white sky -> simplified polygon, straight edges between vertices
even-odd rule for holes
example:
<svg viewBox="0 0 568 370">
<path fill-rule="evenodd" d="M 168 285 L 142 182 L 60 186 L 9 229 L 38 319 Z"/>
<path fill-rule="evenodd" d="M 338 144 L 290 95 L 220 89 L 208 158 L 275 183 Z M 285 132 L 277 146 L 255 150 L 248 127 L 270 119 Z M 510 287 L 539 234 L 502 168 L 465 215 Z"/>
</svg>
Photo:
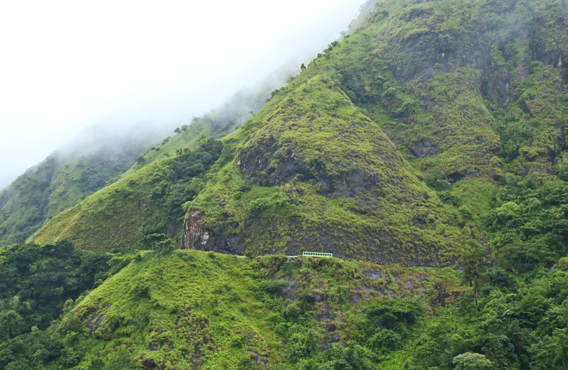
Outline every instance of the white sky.
<svg viewBox="0 0 568 370">
<path fill-rule="evenodd" d="M 92 123 L 113 114 L 143 116 L 156 123 L 190 119 L 215 107 L 244 85 L 250 85 L 261 79 L 293 57 L 321 50 L 345 29 L 364 0 L 248 0 L 126 1 L 116 0 L 79 1 L 43 1 L 0 1 L 0 189 Z"/>
</svg>

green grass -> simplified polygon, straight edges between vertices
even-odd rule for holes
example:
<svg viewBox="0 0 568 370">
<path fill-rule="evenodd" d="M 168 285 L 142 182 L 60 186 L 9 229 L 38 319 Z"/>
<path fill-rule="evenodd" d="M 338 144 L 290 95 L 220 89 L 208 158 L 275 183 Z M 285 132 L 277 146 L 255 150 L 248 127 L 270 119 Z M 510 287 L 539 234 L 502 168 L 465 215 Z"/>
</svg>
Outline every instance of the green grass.
<svg viewBox="0 0 568 370">
<path fill-rule="evenodd" d="M 298 303 L 303 305 L 302 314 L 289 320 L 301 322 L 316 333 L 321 344 L 329 334 L 324 329 L 328 322 L 315 320 L 324 308 L 324 302 L 311 303 L 309 296 L 315 294 L 328 294 L 327 303 L 335 315 L 334 323 L 343 344 L 357 337 L 359 323 L 367 306 L 379 298 L 387 299 L 389 290 L 394 297 L 428 296 L 434 284 L 443 284 L 448 290 L 461 294 L 463 288 L 458 285 L 459 274 L 450 270 L 406 269 L 394 266 L 383 266 L 353 261 L 305 259 L 290 260 L 276 256 L 251 259 L 201 252 L 178 251 L 160 260 L 151 253 L 143 254 L 75 305 L 71 320 L 78 320 L 80 327 L 85 328 L 90 319 L 105 316 L 97 330 L 81 330 L 67 337 L 75 350 L 84 351 L 85 357 L 80 364 L 87 365 L 94 357 L 108 358 L 125 350 L 139 362 L 152 357 L 158 364 L 165 360 L 168 367 L 184 369 L 194 364 L 201 364 L 203 369 L 225 368 L 230 369 L 255 367 L 251 354 L 257 354 L 270 364 L 285 362 L 286 352 L 285 337 L 275 328 L 283 322 L 282 311 Z M 284 279 L 297 282 L 294 289 L 298 302 L 285 301 L 264 291 L 271 281 Z M 362 300 L 353 305 L 349 299 L 358 294 Z M 367 276 L 384 276 L 375 281 Z M 64 320 L 63 326 L 73 324 Z M 368 290 L 368 295 L 360 284 Z"/>
<path fill-rule="evenodd" d="M 20 177 L 0 194 L 0 245 L 4 245 L 22 242 L 61 212 L 74 206 L 91 194 L 113 182 L 115 177 L 126 170 L 139 153 L 143 151 L 149 139 L 145 136 L 141 137 L 133 135 L 126 144 L 120 139 L 118 144 L 113 142 L 113 138 L 96 143 L 96 149 L 91 149 L 92 143 L 85 143 L 86 149 L 82 148 L 69 153 L 65 151 L 52 154 L 35 168 L 30 170 Z"/>
<path fill-rule="evenodd" d="M 311 249 L 331 252 L 343 257 L 362 258 L 373 261 L 397 262 L 412 265 L 447 265 L 455 263 L 461 253 L 456 241 L 468 237 L 457 225 L 461 222 L 459 215 L 446 215 L 436 194 L 418 180 L 413 169 L 402 157 L 378 125 L 363 114 L 331 79 L 316 76 L 300 84 L 304 76 L 300 76 L 241 128 L 227 138 L 236 149 L 235 159 L 211 174 L 211 178 L 197 198 L 187 205 L 189 213 L 203 212 L 206 224 L 217 238 L 237 237 L 239 252 L 255 255 L 269 253 L 297 254 L 301 245 L 309 245 Z M 444 238 L 440 237 L 439 228 L 444 228 Z"/>
</svg>

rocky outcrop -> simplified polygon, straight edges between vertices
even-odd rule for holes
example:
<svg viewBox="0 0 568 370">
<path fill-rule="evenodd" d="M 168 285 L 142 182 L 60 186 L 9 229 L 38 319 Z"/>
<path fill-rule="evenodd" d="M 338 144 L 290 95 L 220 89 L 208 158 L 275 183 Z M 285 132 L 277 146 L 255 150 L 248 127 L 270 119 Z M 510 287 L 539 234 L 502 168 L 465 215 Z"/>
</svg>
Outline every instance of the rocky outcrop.
<svg viewBox="0 0 568 370">
<path fill-rule="evenodd" d="M 182 249 L 201 249 L 208 244 L 209 236 L 209 232 L 206 230 L 204 225 L 205 221 L 203 217 L 203 212 L 195 212 L 197 213 L 190 214 L 186 216 L 184 226 L 182 240 Z"/>
<path fill-rule="evenodd" d="M 456 237 L 463 237 L 461 228 L 452 229 L 453 217 L 445 214 L 438 197 L 416 177 L 412 168 L 403 158 L 378 124 L 362 113 L 342 90 L 325 78 L 314 77 L 295 89 L 288 89 L 286 96 L 259 112 L 244 130 L 251 133 L 237 153 L 232 164 L 211 180 L 204 193 L 192 202 L 192 210 L 185 220 L 183 247 L 227 253 L 254 255 L 275 253 L 298 254 L 301 248 L 332 253 L 341 258 L 359 258 L 382 263 L 400 263 L 416 266 L 453 265 L 459 254 L 453 244 Z M 443 238 L 437 237 L 435 229 L 448 227 Z"/>
</svg>

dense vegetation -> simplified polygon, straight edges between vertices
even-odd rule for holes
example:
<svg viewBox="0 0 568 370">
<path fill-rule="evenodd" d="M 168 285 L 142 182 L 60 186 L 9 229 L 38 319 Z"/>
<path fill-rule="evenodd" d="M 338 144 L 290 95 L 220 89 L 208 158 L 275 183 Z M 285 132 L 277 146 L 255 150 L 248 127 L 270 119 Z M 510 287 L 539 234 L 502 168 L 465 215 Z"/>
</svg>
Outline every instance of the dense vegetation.
<svg viewBox="0 0 568 370">
<path fill-rule="evenodd" d="M 21 244 L 0 248 L 0 367 L 4 367 L 18 357 L 14 349 L 19 346 L 27 351 L 31 350 L 34 346 L 26 347 L 27 341 L 37 341 L 38 352 L 28 353 L 44 360 L 61 356 L 59 350 L 64 346 L 59 338 L 52 340 L 46 333 L 63 312 L 69 312 L 75 299 L 101 283 L 107 276 L 112 255 L 102 252 L 77 251 L 69 241 L 62 241 L 53 245 Z"/>
<path fill-rule="evenodd" d="M 457 272 L 420 269 L 409 270 L 394 266 L 384 267 L 362 262 L 331 260 L 290 260 L 279 256 L 256 259 L 247 259 L 201 252 L 169 251 L 155 251 L 114 258 L 109 262 L 116 268 L 101 276 L 111 275 L 118 268 L 126 266 L 87 295 L 65 303 L 62 317 L 45 330 L 34 329 L 26 334 L 12 333 L 0 348 L 0 365 L 7 369 L 32 367 L 43 368 L 71 368 L 80 364 L 80 368 L 138 368 L 143 365 L 167 363 L 177 368 L 208 367 L 248 368 L 287 362 L 294 367 L 325 362 L 341 362 L 342 358 L 377 360 L 380 346 L 374 328 L 388 322 L 388 328 L 407 330 L 416 325 L 425 312 L 425 304 L 415 298 L 421 294 L 433 295 L 441 287 L 458 296 L 464 292 Z M 399 301 L 374 301 L 382 296 L 407 297 Z M 349 342 L 349 348 L 344 349 L 337 344 Z M 400 320 L 388 317 L 387 313 L 400 316 Z M 363 348 L 373 337 L 373 344 Z"/>
<path fill-rule="evenodd" d="M 568 271 L 568 260 L 552 271 L 543 269 L 517 274 L 498 268 L 460 271 L 373 265 L 369 263 L 331 259 L 289 259 L 281 255 L 251 259 L 193 251 L 158 250 L 123 256 L 83 257 L 75 280 L 73 290 L 65 290 L 70 282 L 56 281 L 44 292 L 66 291 L 52 294 L 46 307 L 57 307 L 62 316 L 54 315 L 50 326 L 28 327 L 42 311 L 40 302 L 27 305 L 29 314 L 4 322 L 0 347 L 0 368 L 5 369 L 142 369 L 165 368 L 246 369 L 255 368 L 282 369 L 563 369 L 568 357 L 566 349 L 568 320 Z M 3 257 L 11 261 L 36 251 L 36 261 L 54 261 L 53 253 L 58 250 L 66 251 L 59 260 L 63 264 L 71 256 L 83 256 L 64 241 L 57 246 L 20 245 L 3 251 Z M 474 291 L 467 284 L 474 277 L 482 282 L 476 306 Z M 30 285 L 24 285 L 18 295 L 3 300 L 13 305 Z M 21 313 L 5 309 L 0 316 L 6 319 Z M 19 278 L 30 283 L 30 272 L 22 271 Z M 91 288 L 93 283 L 97 288 L 78 297 L 78 290 Z"/>
<path fill-rule="evenodd" d="M 222 156 L 223 144 L 218 140 L 201 136 L 196 148 L 192 150 L 188 148 L 181 149 L 173 156 L 152 162 L 133 173 L 122 178 L 111 185 L 92 195 L 76 206 L 59 214 L 50 221 L 49 225 L 35 234 L 34 240 L 42 244 L 50 240 L 68 239 L 80 248 L 112 251 L 133 249 L 144 236 L 153 233 L 164 233 L 173 238 L 179 233 L 181 224 L 179 218 L 183 216 L 182 204 L 193 199 L 202 187 L 205 175 L 213 164 Z M 95 240 L 99 241 L 95 245 L 91 242 Z"/>
<path fill-rule="evenodd" d="M 462 0 L 420 1 L 369 1 L 342 41 L 333 42 L 286 85 L 267 93 L 267 83 L 254 94 L 233 97 L 222 107 L 175 130 L 175 134 L 141 154 L 116 181 L 55 216 L 28 240 L 47 245 L 22 244 L 0 248 L 0 369 L 244 369 L 353 370 L 382 369 L 431 370 L 516 369 L 567 369 L 568 363 L 568 159 L 565 136 L 568 122 L 568 37 L 566 33 L 568 8 L 563 0 Z M 8 216 L 45 214 L 42 192 L 54 181 L 38 176 L 20 191 L 30 207 L 0 202 Z M 96 161 L 80 188 L 89 192 L 102 185 Z M 341 259 L 286 258 L 305 250 L 332 252 Z M 14 223 L 9 237 L 30 235 L 37 223 Z"/>
<path fill-rule="evenodd" d="M 67 299 L 76 299 L 80 293 L 92 288 L 95 282 L 100 282 L 108 268 L 107 262 L 111 259 L 111 255 L 100 252 L 91 252 L 76 250 L 70 242 L 62 241 L 52 245 L 41 246 L 34 244 L 23 244 L 4 247 L 0 252 L 0 308 L 1 334 L 3 339 L 28 330 L 33 327 L 44 329 L 48 327 L 51 321 L 57 319 Z"/>
<path fill-rule="evenodd" d="M 135 159 L 153 139 L 152 133 L 144 132 L 123 137 L 117 134 L 112 137 L 101 137 L 90 132 L 89 138 L 81 138 L 70 148 L 63 149 L 52 154 L 36 167 L 29 170 L 0 193 L 0 246 L 23 242 L 59 213 L 75 205 L 91 194 L 113 182 L 117 176 L 127 169 Z"/>
</svg>

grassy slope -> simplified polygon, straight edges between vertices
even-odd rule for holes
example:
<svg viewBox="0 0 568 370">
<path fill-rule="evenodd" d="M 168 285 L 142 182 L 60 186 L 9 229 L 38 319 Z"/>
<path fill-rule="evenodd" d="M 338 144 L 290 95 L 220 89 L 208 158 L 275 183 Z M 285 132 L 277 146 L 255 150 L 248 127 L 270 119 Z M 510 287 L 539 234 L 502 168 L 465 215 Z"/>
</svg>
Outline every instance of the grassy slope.
<svg viewBox="0 0 568 370">
<path fill-rule="evenodd" d="M 504 178 L 504 171 L 556 171 L 556 155 L 564 146 L 562 139 L 566 104 L 559 68 L 537 65 L 527 71 L 526 53 L 537 50 L 564 55 L 563 46 L 554 46 L 554 33 L 538 31 L 529 39 L 507 29 L 513 17 L 523 13 L 524 2 L 511 9 L 503 4 L 474 0 L 466 2 L 449 1 L 410 5 L 397 1 L 378 4 L 375 10 L 367 13 L 367 22 L 354 34 L 329 48 L 287 86 L 278 91 L 272 101 L 240 129 L 224 140 L 228 147 L 227 154 L 205 179 L 210 181 L 205 190 L 189 207 L 191 212 L 204 211 L 206 224 L 213 233 L 211 248 L 235 253 L 265 253 L 299 248 L 328 249 L 345 256 L 361 255 L 381 262 L 386 254 L 393 260 L 414 264 L 430 264 L 437 259 L 450 264 L 460 253 L 459 241 L 472 236 L 482 241 L 472 222 L 450 204 L 441 206 L 436 196 L 419 182 L 421 169 L 440 169 L 454 181 L 465 175 L 481 175 L 482 181 Z M 82 235 L 81 226 L 62 234 L 63 229 L 77 222 L 61 217 L 55 230 L 42 230 L 43 242 L 49 242 L 63 236 L 78 240 L 83 247 L 120 245 L 102 226 L 97 233 Z M 116 199 L 94 212 L 83 207 L 84 228 L 93 228 L 108 215 L 122 215 L 114 225 L 133 223 L 136 213 L 134 203 L 127 205 L 133 211 L 126 214 L 114 208 L 116 204 L 126 205 L 127 198 L 116 192 Z M 214 133 L 201 121 L 203 131 L 186 131 L 171 138 L 160 150 L 146 155 L 146 164 L 196 141 L 201 132 Z M 557 19 L 558 2 L 540 2 L 533 21 L 563 23 Z M 387 162 L 377 161 L 372 145 L 391 152 L 390 138 L 416 170 L 412 170 L 397 154 L 390 153 Z M 477 222 L 482 212 L 476 190 L 470 190 L 462 198 Z M 115 232 L 133 242 L 143 226 L 131 225 Z M 373 172 L 380 181 L 364 184 Z M 522 19 L 517 28 L 528 28 L 530 22 Z M 518 135 L 521 129 L 531 125 L 528 135 Z M 504 100 L 509 102 L 505 108 L 494 108 Z M 285 172 L 301 174 L 304 178 L 289 176 Z M 227 163 L 233 154 L 237 156 L 237 162 Z M 249 166 L 258 157 L 262 165 Z M 150 218 L 141 222 L 149 226 L 154 220 Z M 343 123 L 352 121 L 357 131 Z M 474 185 L 470 189 L 490 188 Z"/>
<path fill-rule="evenodd" d="M 383 121 L 382 127 L 389 136 L 417 167 L 423 170 L 441 169 L 445 174 L 478 175 L 488 174 L 493 169 L 490 160 L 498 150 L 498 140 L 493 130 L 493 118 L 484 105 L 481 90 L 482 63 L 478 61 L 485 57 L 487 45 L 486 27 L 481 1 L 454 1 L 432 2 L 408 6 L 404 1 L 378 3 L 366 27 L 344 43 L 352 50 L 365 50 L 366 57 L 361 59 L 362 68 L 357 71 L 347 57 L 343 56 L 336 62 L 331 62 L 341 75 L 345 88 L 350 90 L 371 118 L 386 114 L 393 119 Z"/>
<path fill-rule="evenodd" d="M 167 233 L 175 237 L 182 221 L 176 222 L 168 219 L 167 211 L 163 206 L 164 199 L 152 197 L 156 187 L 161 183 L 168 180 L 169 170 L 178 156 L 174 153 L 179 150 L 188 150 L 199 145 L 198 140 L 206 133 L 210 133 L 211 125 L 198 122 L 194 129 L 189 128 L 158 147 L 159 151 L 151 150 L 154 154 L 150 153 L 143 156 L 144 160 L 120 176 L 119 180 L 88 197 L 76 206 L 57 215 L 33 236 L 33 240 L 42 243 L 48 243 L 64 239 L 72 240 L 77 247 L 84 249 L 102 249 L 106 250 L 134 248 L 145 232 L 149 229 Z"/>
<path fill-rule="evenodd" d="M 235 161 L 224 166 L 207 185 L 203 193 L 189 205 L 191 213 L 203 211 L 208 226 L 213 229 L 212 248 L 218 248 L 224 242 L 214 238 L 239 238 L 233 252 L 257 254 L 281 252 L 296 254 L 299 248 L 331 251 L 340 256 L 358 257 L 376 261 L 398 261 L 413 265 L 447 264 L 458 259 L 457 240 L 471 235 L 456 227 L 461 221 L 459 215 L 448 215 L 435 194 L 422 184 L 376 123 L 367 118 L 329 78 L 316 77 L 306 80 L 302 74 L 290 85 L 252 119 L 227 140 L 239 149 Z"/>
<path fill-rule="evenodd" d="M 62 239 L 72 240 L 77 247 L 85 249 L 100 249 L 111 250 L 115 248 L 125 248 L 136 245 L 145 226 L 159 224 L 162 215 L 159 208 L 151 199 L 151 189 L 166 176 L 166 164 L 173 159 L 166 159 L 146 166 L 132 174 L 100 190 L 77 205 L 59 214 L 52 219 L 33 236 L 34 241 L 43 244 Z"/>
<path fill-rule="evenodd" d="M 450 270 L 404 269 L 394 266 L 380 266 L 362 262 L 334 260 L 288 260 L 283 257 L 262 257 L 255 260 L 193 251 L 179 251 L 159 261 L 152 253 L 139 258 L 92 292 L 74 308 L 74 317 L 84 329 L 89 324 L 93 329 L 72 336 L 74 349 L 86 352 L 83 365 L 98 357 L 107 358 L 122 351 L 127 351 L 140 362 L 151 357 L 158 365 L 164 362 L 169 367 L 184 369 L 199 364 L 204 369 L 229 368 L 255 368 L 254 358 L 272 364 L 286 361 L 284 338 L 276 328 L 282 319 L 280 312 L 298 304 L 303 305 L 306 313 L 290 320 L 299 321 L 317 333 L 319 344 L 327 344 L 331 336 L 326 330 L 326 324 L 335 323 L 341 344 L 356 338 L 364 322 L 364 308 L 381 296 L 406 297 L 435 295 L 434 285 L 441 286 L 453 295 L 459 296 L 464 289 L 458 285 L 459 273 Z M 287 293 L 294 301 L 268 298 L 261 290 L 271 279 L 292 281 L 294 294 Z M 92 322 L 101 324 L 96 329 Z M 314 301 L 314 294 L 321 298 Z"/>
<path fill-rule="evenodd" d="M 115 177 L 128 168 L 130 164 L 149 142 L 148 138 L 133 138 L 129 144 L 121 143 L 118 150 L 116 144 L 112 142 L 102 144 L 97 150 L 87 153 L 83 153 L 79 150 L 72 153 L 54 153 L 34 169 L 21 176 L 4 191 L 0 195 L 0 245 L 22 242 L 40 228 L 55 215 L 77 204 L 87 196 L 104 187 Z"/>
<path fill-rule="evenodd" d="M 116 248 L 127 249 L 133 248 L 143 234 L 149 230 L 159 230 L 175 236 L 182 223 L 178 222 L 164 221 L 168 216 L 160 203 L 161 199 L 152 199 L 151 192 L 160 182 L 167 181 L 167 169 L 181 151 L 186 151 L 197 147 L 202 136 L 213 136 L 230 131 L 237 125 L 243 122 L 245 117 L 250 116 L 249 110 L 257 111 L 266 103 L 266 97 L 270 95 L 270 90 L 282 83 L 291 73 L 292 66 L 286 65 L 251 92 L 241 92 L 236 94 L 219 107 L 196 119 L 190 125 L 141 154 L 129 169 L 121 174 L 117 183 L 94 194 L 76 207 L 58 215 L 34 236 L 34 240 L 46 243 L 63 239 L 73 240 L 78 247 L 85 249 L 100 249 L 111 250 Z M 62 185 L 69 186 L 64 180 Z"/>
<path fill-rule="evenodd" d="M 512 169 L 523 175 L 533 172 L 554 172 L 556 158 L 564 146 L 564 130 L 567 105 L 562 78 L 566 67 L 556 63 L 567 50 L 557 46 L 552 34 L 534 26 L 554 21 L 554 28 L 565 23 L 556 14 L 563 8 L 559 1 L 544 1 L 535 5 L 523 1 L 510 8 L 506 3 L 478 1 L 449 1 L 409 5 L 404 1 L 379 3 L 360 30 L 339 44 L 333 44 L 285 88 L 281 89 L 273 100 L 242 128 L 242 136 L 236 137 L 237 166 L 227 165 L 208 185 L 204 193 L 190 205 L 190 217 L 187 222 L 189 245 L 234 253 L 263 253 L 298 248 L 327 249 L 344 256 L 361 255 L 381 261 L 380 250 L 387 250 L 391 258 L 406 263 L 428 263 L 435 253 L 429 246 L 449 240 L 458 255 L 455 241 L 461 236 L 453 226 L 466 226 L 468 218 L 448 205 L 447 211 L 453 216 L 440 216 L 432 202 L 424 213 L 419 202 L 403 205 L 407 192 L 400 188 L 398 198 L 383 187 L 366 182 L 354 168 L 372 163 L 373 156 L 365 146 L 381 147 L 368 125 L 366 130 L 350 107 L 355 105 L 366 119 L 381 127 L 416 168 L 426 171 L 440 169 L 452 183 L 471 175 L 487 182 L 502 179 Z M 480 194 L 470 190 L 463 193 L 465 206 L 473 212 L 473 220 L 489 208 L 486 200 L 491 188 L 471 180 L 473 187 L 484 191 Z M 399 239 L 393 243 L 388 232 L 379 232 L 387 241 L 366 237 L 377 233 L 366 228 L 366 220 L 374 225 L 389 224 Z M 195 221 L 206 224 L 208 241 L 195 239 Z M 470 224 L 461 234 L 483 240 Z M 414 240 L 427 249 L 425 259 L 412 247 Z M 377 190 L 386 195 L 378 208 L 372 193 Z M 501 62 L 508 76 L 493 80 Z M 401 163 L 387 160 L 386 168 L 401 168 Z M 367 193 L 354 196 L 359 182 Z M 329 234 L 342 248 L 324 240 Z M 530 59 L 548 59 L 549 67 Z M 384 174 L 378 167 L 368 166 L 366 170 Z M 415 212 L 413 219 L 401 215 L 405 212 Z M 348 131 L 345 122 L 355 123 Z M 496 109 L 495 104 L 504 104 L 505 108 Z M 408 176 L 403 182 L 411 185 Z"/>
<path fill-rule="evenodd" d="M 83 249 L 109 250 L 134 248 L 145 234 L 159 232 L 175 237 L 180 223 L 177 219 L 183 216 L 182 204 L 192 199 L 199 189 L 202 176 L 222 153 L 223 144 L 213 139 L 202 139 L 197 149 L 185 151 L 178 156 L 153 162 L 94 194 L 75 207 L 60 214 L 54 218 L 34 236 L 35 240 L 42 242 L 65 239 L 71 240 L 79 247 Z"/>
</svg>

